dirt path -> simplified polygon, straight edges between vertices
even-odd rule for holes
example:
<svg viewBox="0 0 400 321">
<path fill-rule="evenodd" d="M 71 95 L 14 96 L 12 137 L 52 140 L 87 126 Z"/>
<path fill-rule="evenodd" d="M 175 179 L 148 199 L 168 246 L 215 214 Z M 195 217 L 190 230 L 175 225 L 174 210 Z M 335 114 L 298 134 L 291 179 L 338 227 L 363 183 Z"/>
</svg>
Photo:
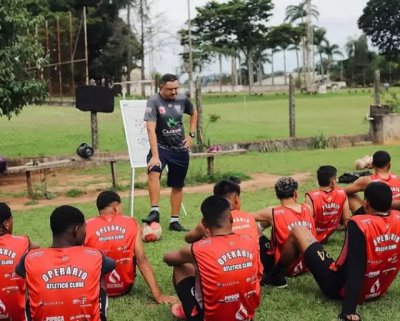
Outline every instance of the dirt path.
<svg viewBox="0 0 400 321">
<path fill-rule="evenodd" d="M 68 197 L 63 194 L 50 200 L 42 199 L 37 200 L 34 205 L 29 198 L 20 196 L 7 196 L 12 193 L 20 193 L 26 190 L 25 180 L 24 176 L 20 176 L 10 177 L 6 180 L 2 179 L 0 183 L 0 191 L 7 191 L 6 196 L 2 197 L 1 201 L 7 202 L 13 210 L 28 210 L 48 206 L 56 206 L 66 204 L 88 203 L 92 201 L 93 203 L 100 190 L 110 187 L 108 182 L 95 182 L 99 180 L 99 176 L 83 175 L 69 175 L 66 173 L 57 173 L 57 185 L 51 188 L 51 192 L 59 193 L 64 192 L 74 187 L 78 189 L 82 182 L 86 183 L 86 192 L 80 196 L 76 197 Z M 280 176 L 261 173 L 250 175 L 251 179 L 241 183 L 242 190 L 249 191 L 253 191 L 265 188 L 271 188 Z M 213 184 L 202 185 L 186 187 L 184 193 L 211 193 Z M 301 182 L 310 177 L 310 173 L 297 173 L 292 176 Z M 134 196 L 147 196 L 147 190 L 137 189 Z M 161 195 L 168 196 L 170 191 L 167 187 L 161 190 Z M 129 197 L 129 191 L 118 193 L 123 197 Z M 87 185 L 87 182 L 93 182 L 93 184 Z"/>
</svg>

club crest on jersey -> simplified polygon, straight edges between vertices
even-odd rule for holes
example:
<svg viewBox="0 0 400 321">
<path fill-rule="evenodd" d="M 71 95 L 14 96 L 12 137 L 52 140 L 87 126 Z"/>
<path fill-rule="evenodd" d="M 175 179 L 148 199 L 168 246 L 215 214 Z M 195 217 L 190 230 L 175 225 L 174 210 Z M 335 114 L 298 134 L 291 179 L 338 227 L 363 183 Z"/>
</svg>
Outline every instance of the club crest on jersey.
<svg viewBox="0 0 400 321">
<path fill-rule="evenodd" d="M 166 112 L 165 107 L 161 106 L 159 108 L 159 113 L 161 114 L 165 114 Z"/>
</svg>

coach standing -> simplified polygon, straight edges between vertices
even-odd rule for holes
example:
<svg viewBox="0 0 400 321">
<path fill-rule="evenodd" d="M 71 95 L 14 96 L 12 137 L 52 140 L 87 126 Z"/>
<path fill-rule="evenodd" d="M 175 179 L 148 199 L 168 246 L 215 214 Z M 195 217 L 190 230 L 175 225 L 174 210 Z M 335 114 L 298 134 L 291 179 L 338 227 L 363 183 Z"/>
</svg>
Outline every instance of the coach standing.
<svg viewBox="0 0 400 321">
<path fill-rule="evenodd" d="M 171 217 L 169 229 L 173 231 L 189 231 L 179 223 L 179 213 L 183 195 L 183 187 L 189 164 L 189 151 L 192 141 L 195 136 L 195 131 L 197 120 L 197 112 L 188 98 L 184 95 L 178 94 L 178 80 L 176 76 L 171 74 L 165 74 L 161 79 L 160 92 L 149 98 L 144 118 L 146 124 L 150 146 L 150 151 L 147 157 L 148 177 L 148 188 L 151 206 L 150 214 L 141 220 L 146 223 L 159 222 L 160 176 L 165 166 L 168 166 L 167 184 L 171 189 L 170 201 L 171 205 Z M 183 113 L 190 115 L 189 134 L 185 137 L 182 119 Z"/>
</svg>

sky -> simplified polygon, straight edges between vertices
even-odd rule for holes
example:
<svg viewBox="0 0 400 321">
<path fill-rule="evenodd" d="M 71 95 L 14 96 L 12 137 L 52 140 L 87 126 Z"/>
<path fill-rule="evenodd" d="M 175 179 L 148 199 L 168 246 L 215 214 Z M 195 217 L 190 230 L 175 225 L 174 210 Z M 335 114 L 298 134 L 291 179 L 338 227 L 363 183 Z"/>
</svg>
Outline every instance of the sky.
<svg viewBox="0 0 400 321">
<path fill-rule="evenodd" d="M 180 58 L 179 53 L 183 51 L 176 36 L 177 29 L 185 28 L 185 23 L 188 17 L 188 0 L 153 0 L 151 11 L 153 16 L 159 16 L 159 18 L 154 19 L 159 27 L 159 34 L 155 37 L 153 41 L 155 49 L 147 51 L 147 66 L 145 66 L 147 75 L 153 69 L 161 73 L 165 73 L 169 72 L 176 73 L 180 65 Z M 318 25 L 327 29 L 327 38 L 331 44 L 335 43 L 339 45 L 341 51 L 345 54 L 344 46 L 350 37 L 358 37 L 361 33 L 357 26 L 357 20 L 361 15 L 368 0 L 313 0 L 313 3 L 317 8 L 320 14 L 319 18 Z M 297 5 L 301 0 L 273 0 L 274 5 L 273 14 L 270 20 L 270 26 L 281 24 L 284 20 L 285 10 L 288 5 Z M 190 12 L 192 19 L 196 14 L 196 7 L 204 6 L 209 0 L 190 0 Z M 287 54 L 288 64 L 288 72 L 296 67 L 295 52 L 290 52 Z M 275 64 L 275 70 L 283 70 L 283 58 L 282 54 L 278 54 L 274 56 Z M 206 68 L 203 72 L 205 75 L 219 72 L 218 64 L 215 62 Z M 230 65 L 226 60 L 223 65 L 223 72 L 230 73 Z M 266 66 L 266 72 L 270 72 L 270 66 Z"/>
</svg>

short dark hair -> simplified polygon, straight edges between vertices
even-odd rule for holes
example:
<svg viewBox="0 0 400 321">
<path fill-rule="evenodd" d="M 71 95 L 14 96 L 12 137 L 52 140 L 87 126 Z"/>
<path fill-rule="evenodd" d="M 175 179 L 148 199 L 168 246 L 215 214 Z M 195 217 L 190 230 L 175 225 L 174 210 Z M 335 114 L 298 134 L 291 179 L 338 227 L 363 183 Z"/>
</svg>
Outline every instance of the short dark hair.
<svg viewBox="0 0 400 321">
<path fill-rule="evenodd" d="M 12 215 L 11 209 L 10 208 L 6 203 L 2 202 L 0 202 L 0 224 L 9 219 Z"/>
<path fill-rule="evenodd" d="M 380 151 L 376 151 L 373 155 L 372 165 L 377 168 L 382 168 L 390 164 L 391 158 L 389 153 L 385 151 L 381 150 Z"/>
<path fill-rule="evenodd" d="M 231 180 L 222 180 L 220 181 L 214 185 L 213 191 L 214 195 L 220 196 L 222 197 L 226 197 L 231 194 L 234 193 L 238 195 L 240 195 L 241 191 L 240 186 L 239 184 Z"/>
<path fill-rule="evenodd" d="M 337 169 L 334 167 L 330 165 L 323 165 L 325 166 L 320 166 L 317 171 L 317 178 L 319 186 L 324 186 L 322 187 L 329 186 L 330 184 L 331 179 L 337 176 Z"/>
<path fill-rule="evenodd" d="M 387 184 L 380 182 L 372 182 L 367 185 L 364 191 L 364 196 L 374 210 L 384 212 L 390 210 L 392 202 L 392 192 L 390 188 Z"/>
<path fill-rule="evenodd" d="M 276 182 L 275 186 L 275 190 L 277 198 L 280 199 L 290 198 L 294 196 L 295 191 L 298 189 L 298 182 L 291 177 L 282 177 Z"/>
<path fill-rule="evenodd" d="M 167 73 L 168 74 L 164 74 L 161 78 L 161 82 L 159 83 L 163 84 L 166 84 L 168 82 L 173 82 L 177 80 L 178 80 L 178 79 L 176 75 Z"/>
<path fill-rule="evenodd" d="M 96 200 L 96 204 L 97 208 L 99 211 L 104 209 L 110 205 L 111 203 L 116 202 L 121 203 L 121 199 L 119 195 L 115 192 L 111 191 L 102 191 L 98 196 Z"/>
<path fill-rule="evenodd" d="M 62 205 L 64 206 L 57 207 L 52 213 L 50 217 L 50 225 L 53 235 L 57 236 L 61 235 L 67 231 L 69 227 L 73 226 L 82 225 L 85 223 L 84 215 L 79 209 L 72 206 L 66 205 Z"/>
<path fill-rule="evenodd" d="M 213 195 L 206 198 L 201 205 L 201 211 L 203 215 L 204 220 L 208 227 L 220 228 L 224 226 L 230 212 L 230 203 L 222 196 Z"/>
</svg>

